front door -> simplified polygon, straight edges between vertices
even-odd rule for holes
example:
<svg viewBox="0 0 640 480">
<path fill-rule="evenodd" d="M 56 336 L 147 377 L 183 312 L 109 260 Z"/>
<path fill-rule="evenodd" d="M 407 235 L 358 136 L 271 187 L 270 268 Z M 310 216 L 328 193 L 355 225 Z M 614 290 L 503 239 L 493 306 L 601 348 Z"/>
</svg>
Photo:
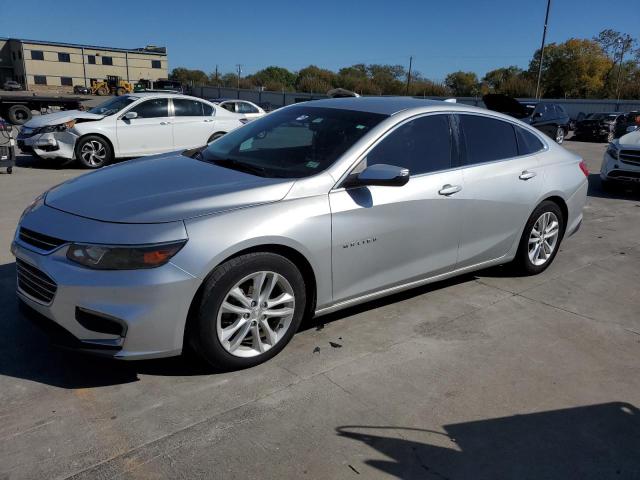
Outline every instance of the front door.
<svg viewBox="0 0 640 480">
<path fill-rule="evenodd" d="M 122 115 L 117 119 L 116 128 L 120 157 L 132 157 L 166 152 L 174 149 L 172 125 L 169 115 L 167 98 L 151 98 L 135 105 L 125 112 L 136 112 L 138 117 L 131 119 L 125 119 Z"/>
<path fill-rule="evenodd" d="M 412 177 L 403 187 L 373 186 L 336 189 L 329 194 L 332 214 L 332 256 L 334 301 L 344 300 L 371 292 L 446 272 L 455 268 L 457 257 L 460 209 L 457 196 L 462 187 L 462 171 L 453 169 L 453 146 L 449 114 L 426 115 L 404 123 L 389 133 L 370 150 L 354 171 L 359 171 L 373 164 L 388 164 L 408 168 Z"/>
</svg>

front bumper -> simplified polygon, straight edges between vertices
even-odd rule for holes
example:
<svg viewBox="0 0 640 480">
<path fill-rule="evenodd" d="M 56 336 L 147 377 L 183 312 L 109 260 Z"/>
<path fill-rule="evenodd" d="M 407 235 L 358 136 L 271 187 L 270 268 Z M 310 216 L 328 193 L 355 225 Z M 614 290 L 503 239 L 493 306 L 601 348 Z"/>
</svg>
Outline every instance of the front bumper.
<svg viewBox="0 0 640 480">
<path fill-rule="evenodd" d="M 628 183 L 640 183 L 640 165 L 636 163 L 632 163 L 619 159 L 615 159 L 605 152 L 600 171 L 600 176 L 603 181 L 612 181 Z"/>
<path fill-rule="evenodd" d="M 75 143 L 78 137 L 69 131 L 57 132 L 36 134 L 31 136 L 26 136 L 22 134 L 18 134 L 17 141 L 18 146 L 24 153 L 33 153 L 42 158 L 57 158 L 74 159 L 74 153 Z"/>
<path fill-rule="evenodd" d="M 39 298 L 29 289 L 17 282 L 17 295 L 24 304 L 29 317 L 39 319 L 38 324 L 49 324 L 45 330 L 54 331 L 53 342 L 92 353 L 122 359 L 157 358 L 181 354 L 185 324 L 191 302 L 201 281 L 170 262 L 160 267 L 146 270 L 111 271 L 93 270 L 75 264 L 66 258 L 67 243 L 48 253 L 24 242 L 17 233 L 11 248 L 16 257 L 18 271 L 26 265 L 55 283 L 54 293 L 50 301 Z M 88 312 L 123 326 L 118 332 L 106 333 L 109 329 L 98 327 L 79 316 L 79 312 Z M 68 223 L 85 224 L 83 228 L 90 228 L 92 223 L 100 223 L 60 213 L 49 215 L 54 222 L 57 214 L 69 216 Z M 38 228 L 28 214 L 23 221 L 31 229 Z M 42 233 L 54 236 L 54 232 L 46 231 Z"/>
</svg>

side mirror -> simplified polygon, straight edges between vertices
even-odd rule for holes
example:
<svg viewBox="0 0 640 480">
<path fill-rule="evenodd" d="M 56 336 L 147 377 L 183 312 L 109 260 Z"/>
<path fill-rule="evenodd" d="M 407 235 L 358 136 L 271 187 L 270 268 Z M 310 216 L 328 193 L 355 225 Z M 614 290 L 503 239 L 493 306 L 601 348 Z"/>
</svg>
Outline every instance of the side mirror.
<svg viewBox="0 0 640 480">
<path fill-rule="evenodd" d="M 376 164 L 368 167 L 360 173 L 351 181 L 347 182 L 349 186 L 366 186 L 370 185 L 385 186 L 403 186 L 409 181 L 410 173 L 408 169 L 396 166 L 384 164 Z"/>
<path fill-rule="evenodd" d="M 132 111 L 128 111 L 123 117 L 125 119 L 129 120 L 137 118 L 138 116 L 137 112 Z"/>
<path fill-rule="evenodd" d="M 543 116 L 542 112 L 536 112 L 535 114 L 534 112 L 533 118 L 541 118 Z"/>
</svg>

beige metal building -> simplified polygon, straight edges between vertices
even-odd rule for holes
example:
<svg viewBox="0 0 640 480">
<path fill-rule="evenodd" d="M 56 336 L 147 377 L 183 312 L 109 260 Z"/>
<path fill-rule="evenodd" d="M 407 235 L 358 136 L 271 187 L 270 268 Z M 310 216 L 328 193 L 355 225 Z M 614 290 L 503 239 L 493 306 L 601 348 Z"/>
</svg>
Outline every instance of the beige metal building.
<svg viewBox="0 0 640 480">
<path fill-rule="evenodd" d="M 72 91 L 74 85 L 90 86 L 93 80 L 102 80 L 108 75 L 115 75 L 134 83 L 140 79 L 153 80 L 166 79 L 168 75 L 168 64 L 166 48 L 153 46 L 135 49 L 126 49 L 54 42 L 7 38 L 0 38 L 0 86 L 7 80 L 15 80 L 31 91 L 45 90 Z"/>
</svg>

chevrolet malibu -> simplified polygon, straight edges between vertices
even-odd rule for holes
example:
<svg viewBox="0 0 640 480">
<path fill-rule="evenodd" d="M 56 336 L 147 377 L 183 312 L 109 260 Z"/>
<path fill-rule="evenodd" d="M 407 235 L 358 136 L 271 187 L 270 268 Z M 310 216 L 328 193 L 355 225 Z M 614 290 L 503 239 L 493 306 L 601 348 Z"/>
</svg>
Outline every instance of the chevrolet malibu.
<svg viewBox="0 0 640 480">
<path fill-rule="evenodd" d="M 291 339 L 305 317 L 318 316 L 396 292 L 490 266 L 509 263 L 525 274 L 539 274 L 553 262 L 563 238 L 579 229 L 587 190 L 587 171 L 582 160 L 520 121 L 498 113 L 457 104 L 405 98 L 346 98 L 314 101 L 287 107 L 245 125 L 203 148 L 133 160 L 85 175 L 48 190 L 23 212 L 12 246 L 17 268 L 17 293 L 27 313 L 58 334 L 56 340 L 90 352 L 131 360 L 178 355 L 188 346 L 209 363 L 223 369 L 247 368 L 275 356 Z"/>
</svg>

